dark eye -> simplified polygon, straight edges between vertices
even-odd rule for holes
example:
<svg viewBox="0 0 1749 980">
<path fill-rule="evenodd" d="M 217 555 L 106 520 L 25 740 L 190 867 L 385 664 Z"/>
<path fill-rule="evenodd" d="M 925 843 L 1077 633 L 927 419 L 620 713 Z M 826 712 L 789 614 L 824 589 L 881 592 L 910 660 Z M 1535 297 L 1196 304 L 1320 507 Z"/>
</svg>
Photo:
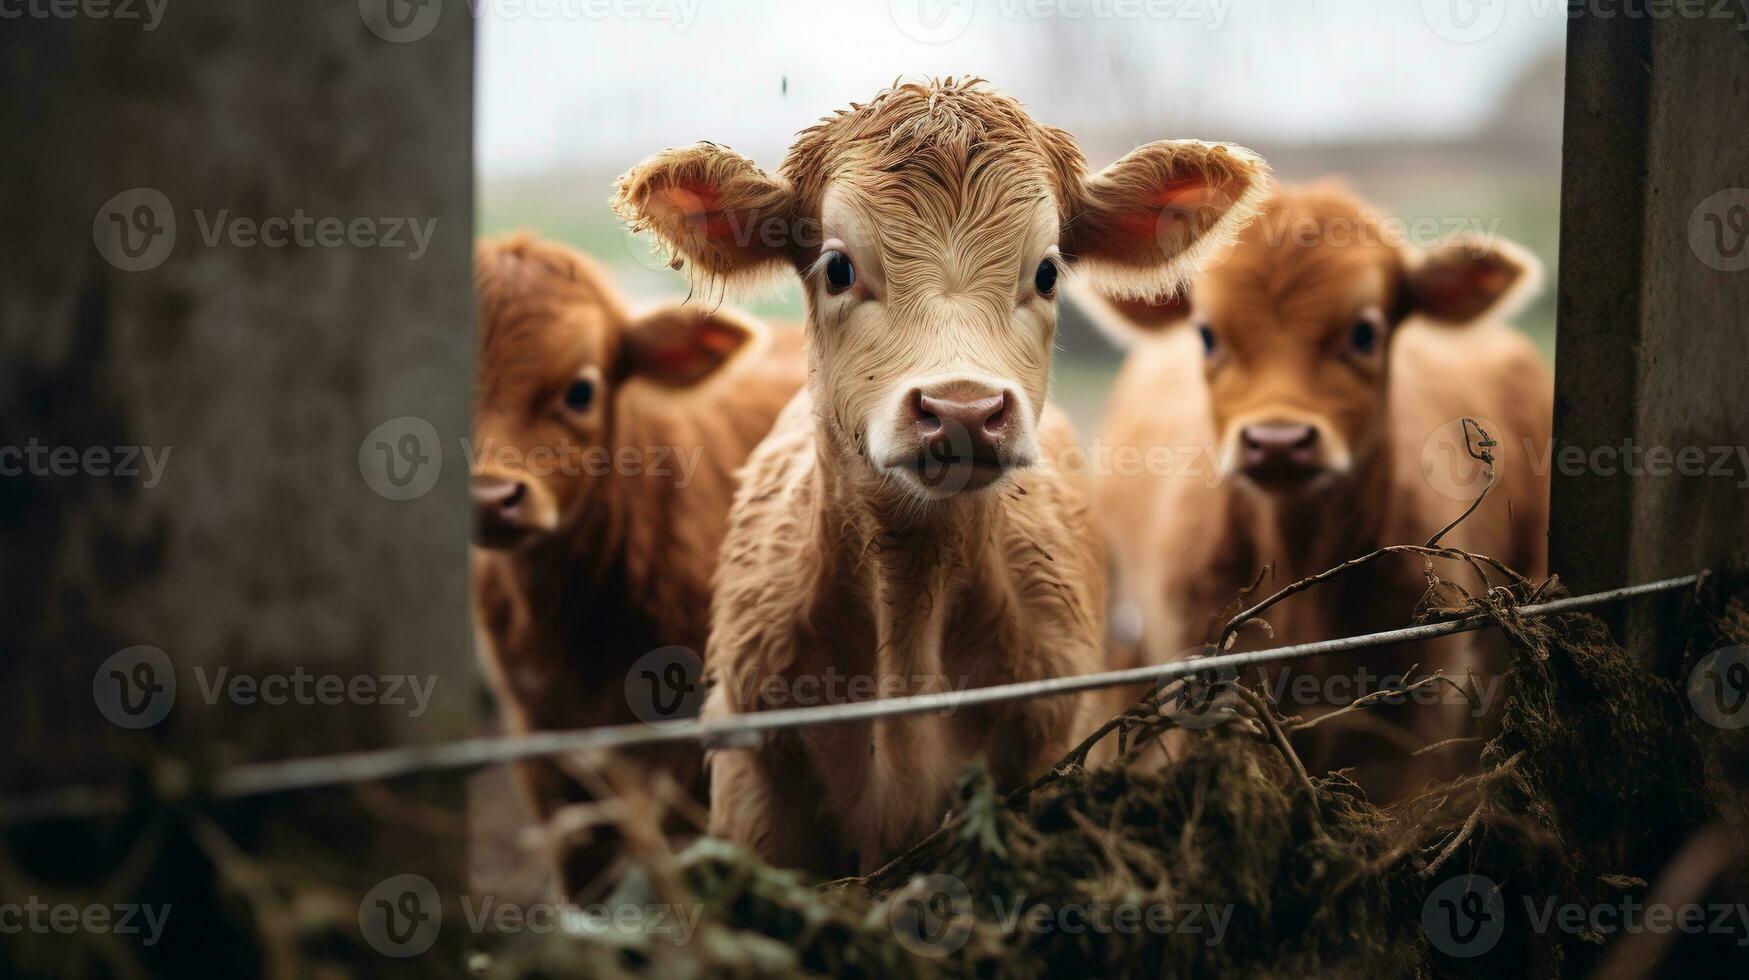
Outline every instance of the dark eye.
<svg viewBox="0 0 1749 980">
<path fill-rule="evenodd" d="M 1048 297 L 1052 296 L 1058 280 L 1058 270 L 1056 264 L 1047 259 L 1040 262 L 1035 274 L 1035 287 L 1041 296 Z"/>
<path fill-rule="evenodd" d="M 854 268 L 849 258 L 841 252 L 834 251 L 828 255 L 825 267 L 825 273 L 830 293 L 839 293 L 850 288 L 855 282 L 856 277 Z"/>
<path fill-rule="evenodd" d="M 1364 354 L 1370 354 L 1375 348 L 1377 341 L 1377 328 L 1370 321 L 1362 320 L 1356 322 L 1351 328 L 1350 340 L 1353 348 L 1358 352 Z"/>
<path fill-rule="evenodd" d="M 1213 355 L 1216 349 L 1216 337 L 1214 332 L 1209 325 L 1204 324 L 1199 326 L 1198 330 L 1205 352 L 1205 356 Z"/>
<path fill-rule="evenodd" d="M 595 396 L 595 385 L 593 381 L 588 379 L 577 379 L 565 391 L 564 398 L 565 406 L 574 411 L 584 411 L 589 407 Z"/>
</svg>

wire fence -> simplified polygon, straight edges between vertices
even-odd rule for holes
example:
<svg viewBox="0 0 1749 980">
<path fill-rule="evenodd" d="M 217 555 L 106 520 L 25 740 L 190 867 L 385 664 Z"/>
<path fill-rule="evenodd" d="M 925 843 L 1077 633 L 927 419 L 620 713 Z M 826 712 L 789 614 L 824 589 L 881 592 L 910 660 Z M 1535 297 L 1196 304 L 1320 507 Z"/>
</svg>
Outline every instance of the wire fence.
<svg viewBox="0 0 1749 980">
<path fill-rule="evenodd" d="M 197 787 L 204 798 L 223 801 L 393 779 L 436 772 L 469 770 L 536 757 L 687 742 L 714 748 L 748 747 L 770 732 L 949 711 L 969 707 L 1148 683 L 1161 684 L 1175 679 L 1441 637 L 1485 628 L 1496 621 L 1490 616 L 1474 616 L 1366 634 L 1258 650 L 1193 658 L 1164 664 L 937 693 L 733 715 L 727 717 L 476 738 L 423 746 L 408 746 L 241 765 L 223 769 L 198 784 L 173 762 L 153 780 L 155 792 L 193 791 Z M 73 786 L 0 801 L 0 826 L 124 813 L 139 791 L 118 783 Z M 1579 596 L 1511 607 L 1518 616 L 1537 617 L 1584 610 L 1630 598 L 1667 592 L 1695 585 L 1703 572 Z"/>
</svg>

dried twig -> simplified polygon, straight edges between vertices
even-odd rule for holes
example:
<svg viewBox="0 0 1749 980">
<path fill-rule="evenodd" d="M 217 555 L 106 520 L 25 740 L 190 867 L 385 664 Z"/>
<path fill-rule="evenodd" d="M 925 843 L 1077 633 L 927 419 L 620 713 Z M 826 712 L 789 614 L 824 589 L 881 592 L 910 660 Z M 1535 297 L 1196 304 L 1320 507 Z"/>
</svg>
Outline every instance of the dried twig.
<svg viewBox="0 0 1749 980">
<path fill-rule="evenodd" d="M 1315 804 L 1317 800 L 1317 791 L 1300 759 L 1270 709 L 1257 694 L 1243 684 L 1235 683 L 1230 687 L 1252 710 L 1262 723 L 1270 739 L 1283 756 Z"/>
<path fill-rule="evenodd" d="M 1338 717 L 1368 708 L 1377 703 L 1427 687 L 1445 683 L 1461 694 L 1465 693 L 1461 687 L 1441 673 L 1437 672 L 1405 685 L 1391 687 L 1369 692 L 1340 707 L 1313 718 L 1295 723 L 1291 727 L 1294 732 L 1305 731 Z"/>
<path fill-rule="evenodd" d="M 1481 461 L 1485 468 L 1485 481 L 1481 490 L 1468 508 L 1428 540 L 1425 547 L 1435 548 L 1442 537 L 1467 519 L 1481 504 L 1495 483 L 1495 458 L 1491 450 L 1499 444 L 1473 419 L 1465 416 L 1461 421 L 1465 437 L 1466 450 L 1471 458 Z M 1471 443 L 1469 430 L 1472 426 L 1480 436 L 1480 441 Z"/>
</svg>

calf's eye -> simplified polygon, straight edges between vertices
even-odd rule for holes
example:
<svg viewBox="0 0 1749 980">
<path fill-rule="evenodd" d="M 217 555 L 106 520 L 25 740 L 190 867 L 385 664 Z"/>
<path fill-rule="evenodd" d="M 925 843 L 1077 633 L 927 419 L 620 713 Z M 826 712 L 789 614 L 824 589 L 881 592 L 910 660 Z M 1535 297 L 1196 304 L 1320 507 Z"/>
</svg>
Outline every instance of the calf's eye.
<svg viewBox="0 0 1749 980">
<path fill-rule="evenodd" d="M 1199 326 L 1199 334 L 1204 348 L 1205 356 L 1212 356 L 1216 349 L 1216 337 L 1214 332 L 1209 325 L 1204 324 Z"/>
<path fill-rule="evenodd" d="M 564 395 L 564 402 L 567 408 L 580 412 L 586 410 L 593 402 L 595 395 L 595 385 L 593 381 L 588 379 L 578 379 L 567 388 Z"/>
<path fill-rule="evenodd" d="M 849 258 L 841 252 L 829 252 L 825 266 L 825 274 L 829 292 L 840 293 L 854 285 L 856 278 L 854 267 Z"/>
<path fill-rule="evenodd" d="M 1056 264 L 1047 259 L 1040 262 L 1035 274 L 1035 287 L 1041 296 L 1048 297 L 1052 296 L 1056 287 L 1058 278 L 1058 270 Z"/>
<path fill-rule="evenodd" d="M 1369 354 L 1375 349 L 1377 342 L 1377 328 L 1370 321 L 1362 320 L 1357 322 L 1351 327 L 1350 340 L 1352 346 L 1358 353 Z"/>
</svg>

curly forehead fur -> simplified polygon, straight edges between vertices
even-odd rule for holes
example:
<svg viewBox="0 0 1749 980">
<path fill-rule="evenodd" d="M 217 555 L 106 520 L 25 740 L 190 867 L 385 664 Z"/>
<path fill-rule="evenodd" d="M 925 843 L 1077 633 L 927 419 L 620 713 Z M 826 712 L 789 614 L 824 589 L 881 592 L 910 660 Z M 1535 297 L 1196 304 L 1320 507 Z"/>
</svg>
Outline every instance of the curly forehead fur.
<svg viewBox="0 0 1749 980">
<path fill-rule="evenodd" d="M 1061 129 L 1036 123 L 1015 99 L 992 90 L 982 79 L 946 79 L 895 85 L 865 104 L 854 103 L 801 133 L 779 171 L 794 187 L 804 212 L 817 214 L 826 185 L 843 175 L 890 175 L 900 179 L 886 182 L 888 188 L 932 184 L 956 191 L 971 185 L 1033 173 L 1051 182 L 1065 219 L 1087 165 L 1072 136 Z"/>
<path fill-rule="evenodd" d="M 582 310 L 600 314 L 604 325 L 624 324 L 630 317 L 625 303 L 613 289 L 603 268 L 594 260 L 574 250 L 521 232 L 480 240 L 476 248 L 474 276 L 479 315 L 480 368 L 516 369 L 512 362 L 527 361 L 529 370 L 539 370 L 552 353 L 554 343 L 566 335 L 553 331 L 552 323 Z"/>
<path fill-rule="evenodd" d="M 1400 253 L 1383 229 L 1380 215 L 1341 182 L 1332 180 L 1303 186 L 1281 187 L 1266 201 L 1259 216 L 1241 232 L 1229 256 L 1209 270 L 1203 290 L 1218 288 L 1226 298 L 1250 298 L 1278 304 L 1291 299 L 1302 306 L 1317 306 L 1317 298 L 1329 293 L 1333 302 L 1369 276 L 1391 289 L 1402 266 Z M 1395 295 L 1381 297 L 1389 305 Z"/>
</svg>

